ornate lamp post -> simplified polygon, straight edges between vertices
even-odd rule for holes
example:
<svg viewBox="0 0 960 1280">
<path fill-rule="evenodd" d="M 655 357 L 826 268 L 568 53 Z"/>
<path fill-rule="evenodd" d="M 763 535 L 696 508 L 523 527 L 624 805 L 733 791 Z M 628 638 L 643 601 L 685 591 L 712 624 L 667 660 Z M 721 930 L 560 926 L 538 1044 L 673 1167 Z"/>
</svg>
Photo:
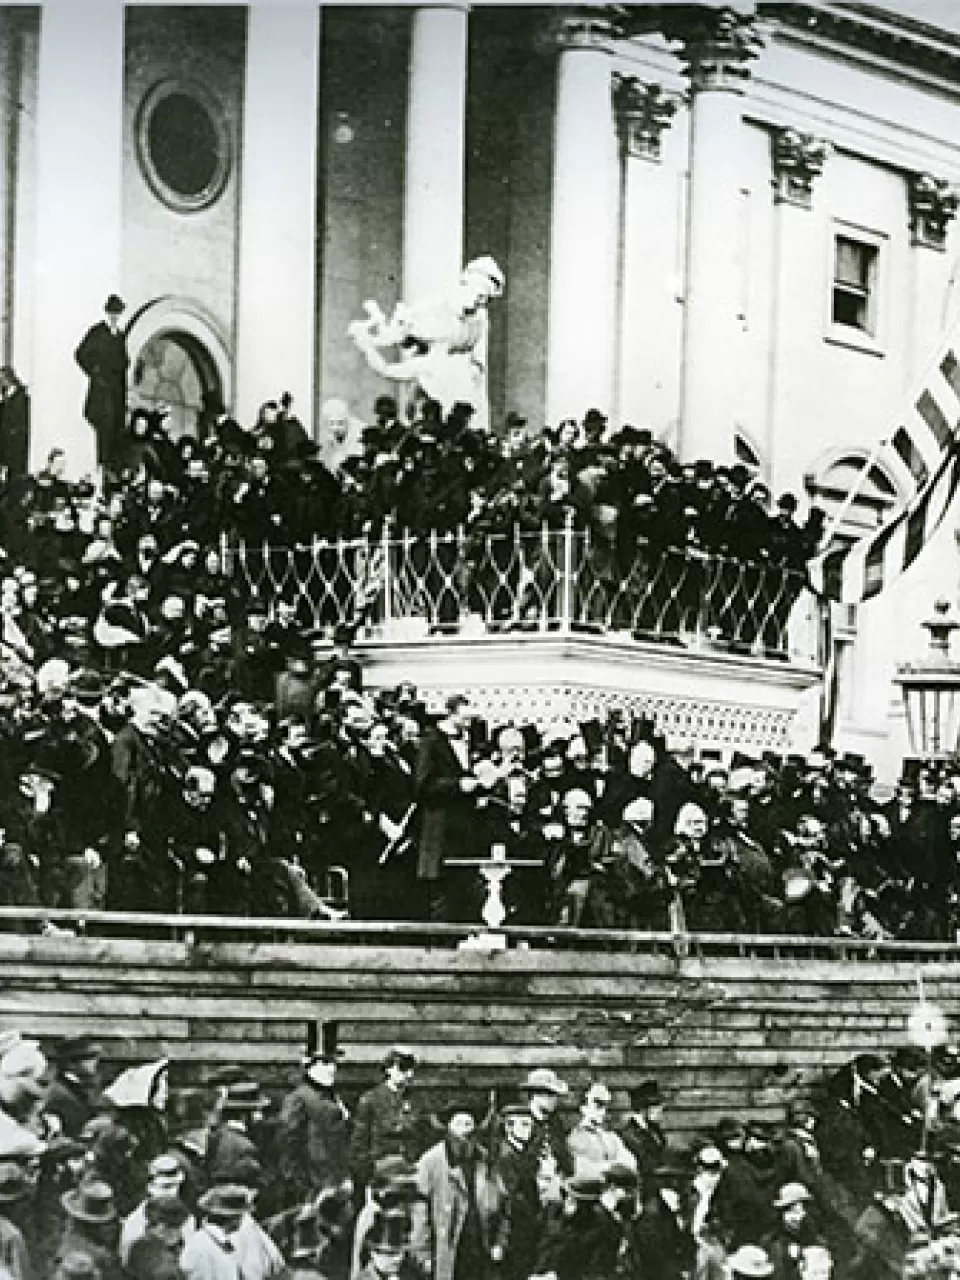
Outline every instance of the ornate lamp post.
<svg viewBox="0 0 960 1280">
<path fill-rule="evenodd" d="M 953 759 L 960 748 L 960 663 L 950 656 L 950 637 L 960 624 L 952 615 L 948 600 L 938 600 L 934 607 L 934 614 L 921 624 L 929 631 L 930 651 L 922 658 L 899 664 L 895 681 L 900 685 L 904 702 L 911 749 L 914 755 L 930 761 Z"/>
</svg>

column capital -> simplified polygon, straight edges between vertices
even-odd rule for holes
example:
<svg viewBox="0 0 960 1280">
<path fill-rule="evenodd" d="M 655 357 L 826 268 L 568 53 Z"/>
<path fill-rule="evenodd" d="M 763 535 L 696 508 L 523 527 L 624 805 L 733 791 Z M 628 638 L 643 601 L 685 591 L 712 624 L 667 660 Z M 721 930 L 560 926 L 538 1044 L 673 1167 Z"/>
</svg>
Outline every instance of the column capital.
<svg viewBox="0 0 960 1280">
<path fill-rule="evenodd" d="M 637 77 L 615 73 L 613 79 L 613 102 L 622 153 L 629 157 L 641 157 L 655 162 L 661 159 L 662 137 L 677 109 L 677 102 L 673 96 L 666 93 L 659 83 L 643 81 Z"/>
<path fill-rule="evenodd" d="M 763 42 L 757 30 L 755 15 L 728 7 L 713 9 L 697 6 L 694 12 L 687 12 L 674 23 L 675 33 L 667 32 L 682 44 L 680 55 L 694 93 L 712 90 L 742 92 L 744 84 L 750 75 L 749 62 L 758 56 Z"/>
<path fill-rule="evenodd" d="M 945 249 L 948 225 L 955 216 L 960 205 L 960 197 L 952 184 L 927 172 L 907 174 L 907 185 L 909 222 L 913 243 L 941 250 Z"/>
<path fill-rule="evenodd" d="M 773 184 L 775 191 L 775 201 L 779 203 L 785 202 L 809 209 L 812 203 L 813 180 L 822 173 L 826 161 L 834 149 L 830 142 L 802 132 L 790 127 L 774 128 L 772 135 L 772 150 Z"/>
<path fill-rule="evenodd" d="M 613 18 L 598 10 L 574 10 L 552 19 L 541 28 L 536 37 L 536 46 L 539 53 L 551 54 L 574 50 L 594 50 L 600 52 L 612 53 L 614 44 L 619 34 L 617 25 Z"/>
</svg>

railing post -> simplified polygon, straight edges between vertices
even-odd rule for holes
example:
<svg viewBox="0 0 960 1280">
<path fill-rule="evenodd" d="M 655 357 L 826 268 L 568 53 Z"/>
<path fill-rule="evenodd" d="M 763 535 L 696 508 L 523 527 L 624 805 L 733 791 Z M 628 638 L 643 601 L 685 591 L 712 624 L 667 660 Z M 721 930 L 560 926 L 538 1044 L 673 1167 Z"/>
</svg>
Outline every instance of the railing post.
<svg viewBox="0 0 960 1280">
<path fill-rule="evenodd" d="M 562 557 L 561 610 L 561 631 L 569 632 L 572 626 L 574 602 L 574 526 L 575 514 L 573 510 L 568 508 L 565 515 L 563 535 Z"/>
<path fill-rule="evenodd" d="M 382 538 L 383 566 L 383 585 L 384 599 L 383 622 L 384 631 L 388 636 L 393 620 L 393 576 L 391 559 L 392 527 L 392 519 L 388 516 L 384 519 Z"/>
<path fill-rule="evenodd" d="M 232 566 L 231 561 L 229 536 L 226 530 L 221 530 L 219 537 L 219 551 L 221 571 L 225 576 L 232 576 Z"/>
</svg>

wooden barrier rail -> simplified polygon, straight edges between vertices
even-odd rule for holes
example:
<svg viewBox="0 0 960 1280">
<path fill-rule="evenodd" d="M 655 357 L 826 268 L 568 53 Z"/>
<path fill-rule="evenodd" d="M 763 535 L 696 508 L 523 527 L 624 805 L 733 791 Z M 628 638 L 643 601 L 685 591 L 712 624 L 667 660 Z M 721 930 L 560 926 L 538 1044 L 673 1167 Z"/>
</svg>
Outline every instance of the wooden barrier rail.
<svg viewBox="0 0 960 1280">
<path fill-rule="evenodd" d="M 296 1080 L 308 1021 L 337 1019 L 345 1055 L 340 1077 L 348 1100 L 376 1079 L 388 1044 L 409 1041 L 421 1060 L 417 1086 L 432 1094 L 455 1086 L 507 1094 L 531 1066 L 553 1066 L 575 1086 L 599 1077 L 621 1092 L 645 1077 L 656 1076 L 669 1094 L 668 1123 L 677 1134 L 702 1129 L 729 1111 L 779 1119 L 789 1098 L 812 1091 L 824 1072 L 866 1049 L 889 1051 L 906 1042 L 906 1020 L 916 1003 L 919 972 L 927 998 L 942 1008 L 953 1031 L 960 1032 L 960 947 L 947 944 L 804 938 L 612 933 L 550 929 L 507 929 L 511 949 L 489 952 L 456 948 L 468 930 L 457 926 L 339 923 L 0 909 L 0 1029 L 14 1026 L 46 1038 L 83 1030 L 101 1040 L 111 1065 L 168 1055 L 175 1089 L 200 1085 L 224 1063 L 242 1063 L 275 1094 Z M 76 936 L 40 932 L 44 922 L 84 929 Z"/>
</svg>

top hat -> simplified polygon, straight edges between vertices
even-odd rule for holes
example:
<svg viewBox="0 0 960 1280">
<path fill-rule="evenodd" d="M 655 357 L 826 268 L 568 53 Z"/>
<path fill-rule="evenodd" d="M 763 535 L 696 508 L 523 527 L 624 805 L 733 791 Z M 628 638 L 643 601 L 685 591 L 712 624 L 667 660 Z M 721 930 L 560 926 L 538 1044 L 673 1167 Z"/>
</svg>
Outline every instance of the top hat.
<svg viewBox="0 0 960 1280">
<path fill-rule="evenodd" d="M 642 1082 L 630 1091 L 630 1106 L 636 1112 L 652 1106 L 663 1105 L 664 1099 L 658 1082 L 654 1080 L 648 1080 Z"/>
<path fill-rule="evenodd" d="M 104 307 L 104 311 L 109 314 L 119 314 L 126 310 L 126 306 L 123 300 L 115 293 L 111 293 L 106 300 Z"/>
<path fill-rule="evenodd" d="M 261 1093 L 260 1086 L 254 1081 L 245 1079 L 227 1085 L 226 1094 L 221 1106 L 222 1112 L 250 1112 L 265 1109 L 270 1103 L 270 1099 Z"/>
<path fill-rule="evenodd" d="M 596 408 L 591 408 L 586 411 L 583 420 L 584 424 L 591 423 L 605 423 L 609 420 L 603 412 Z"/>
<path fill-rule="evenodd" d="M 92 1224 L 105 1224 L 115 1222 L 117 1215 L 112 1190 L 108 1184 L 99 1180 L 84 1183 L 61 1196 L 61 1205 L 70 1217 L 80 1221 Z"/>
<path fill-rule="evenodd" d="M 303 1061 L 306 1067 L 318 1061 L 334 1062 L 344 1055 L 338 1044 L 339 1021 L 314 1021 L 308 1024 L 306 1049 Z"/>
<path fill-rule="evenodd" d="M 210 1189 L 200 1197 L 197 1203 L 199 1211 L 205 1216 L 212 1218 L 229 1218 L 242 1215 L 251 1209 L 255 1194 L 250 1188 L 235 1184 L 220 1184 Z"/>
<path fill-rule="evenodd" d="M 530 1092 L 550 1093 L 560 1096 L 565 1096 L 568 1092 L 568 1085 L 550 1068 L 540 1068 L 529 1071 L 521 1085 L 521 1089 Z"/>
<path fill-rule="evenodd" d="M 30 1190 L 24 1168 L 19 1164 L 9 1161 L 2 1161 L 0 1165 L 0 1204 L 14 1203 L 24 1198 Z"/>
<path fill-rule="evenodd" d="M 805 1185 L 799 1182 L 790 1182 L 781 1187 L 777 1196 L 773 1203 L 773 1208 L 784 1209 L 800 1203 L 806 1203 L 813 1199 L 812 1195 Z"/>
</svg>

